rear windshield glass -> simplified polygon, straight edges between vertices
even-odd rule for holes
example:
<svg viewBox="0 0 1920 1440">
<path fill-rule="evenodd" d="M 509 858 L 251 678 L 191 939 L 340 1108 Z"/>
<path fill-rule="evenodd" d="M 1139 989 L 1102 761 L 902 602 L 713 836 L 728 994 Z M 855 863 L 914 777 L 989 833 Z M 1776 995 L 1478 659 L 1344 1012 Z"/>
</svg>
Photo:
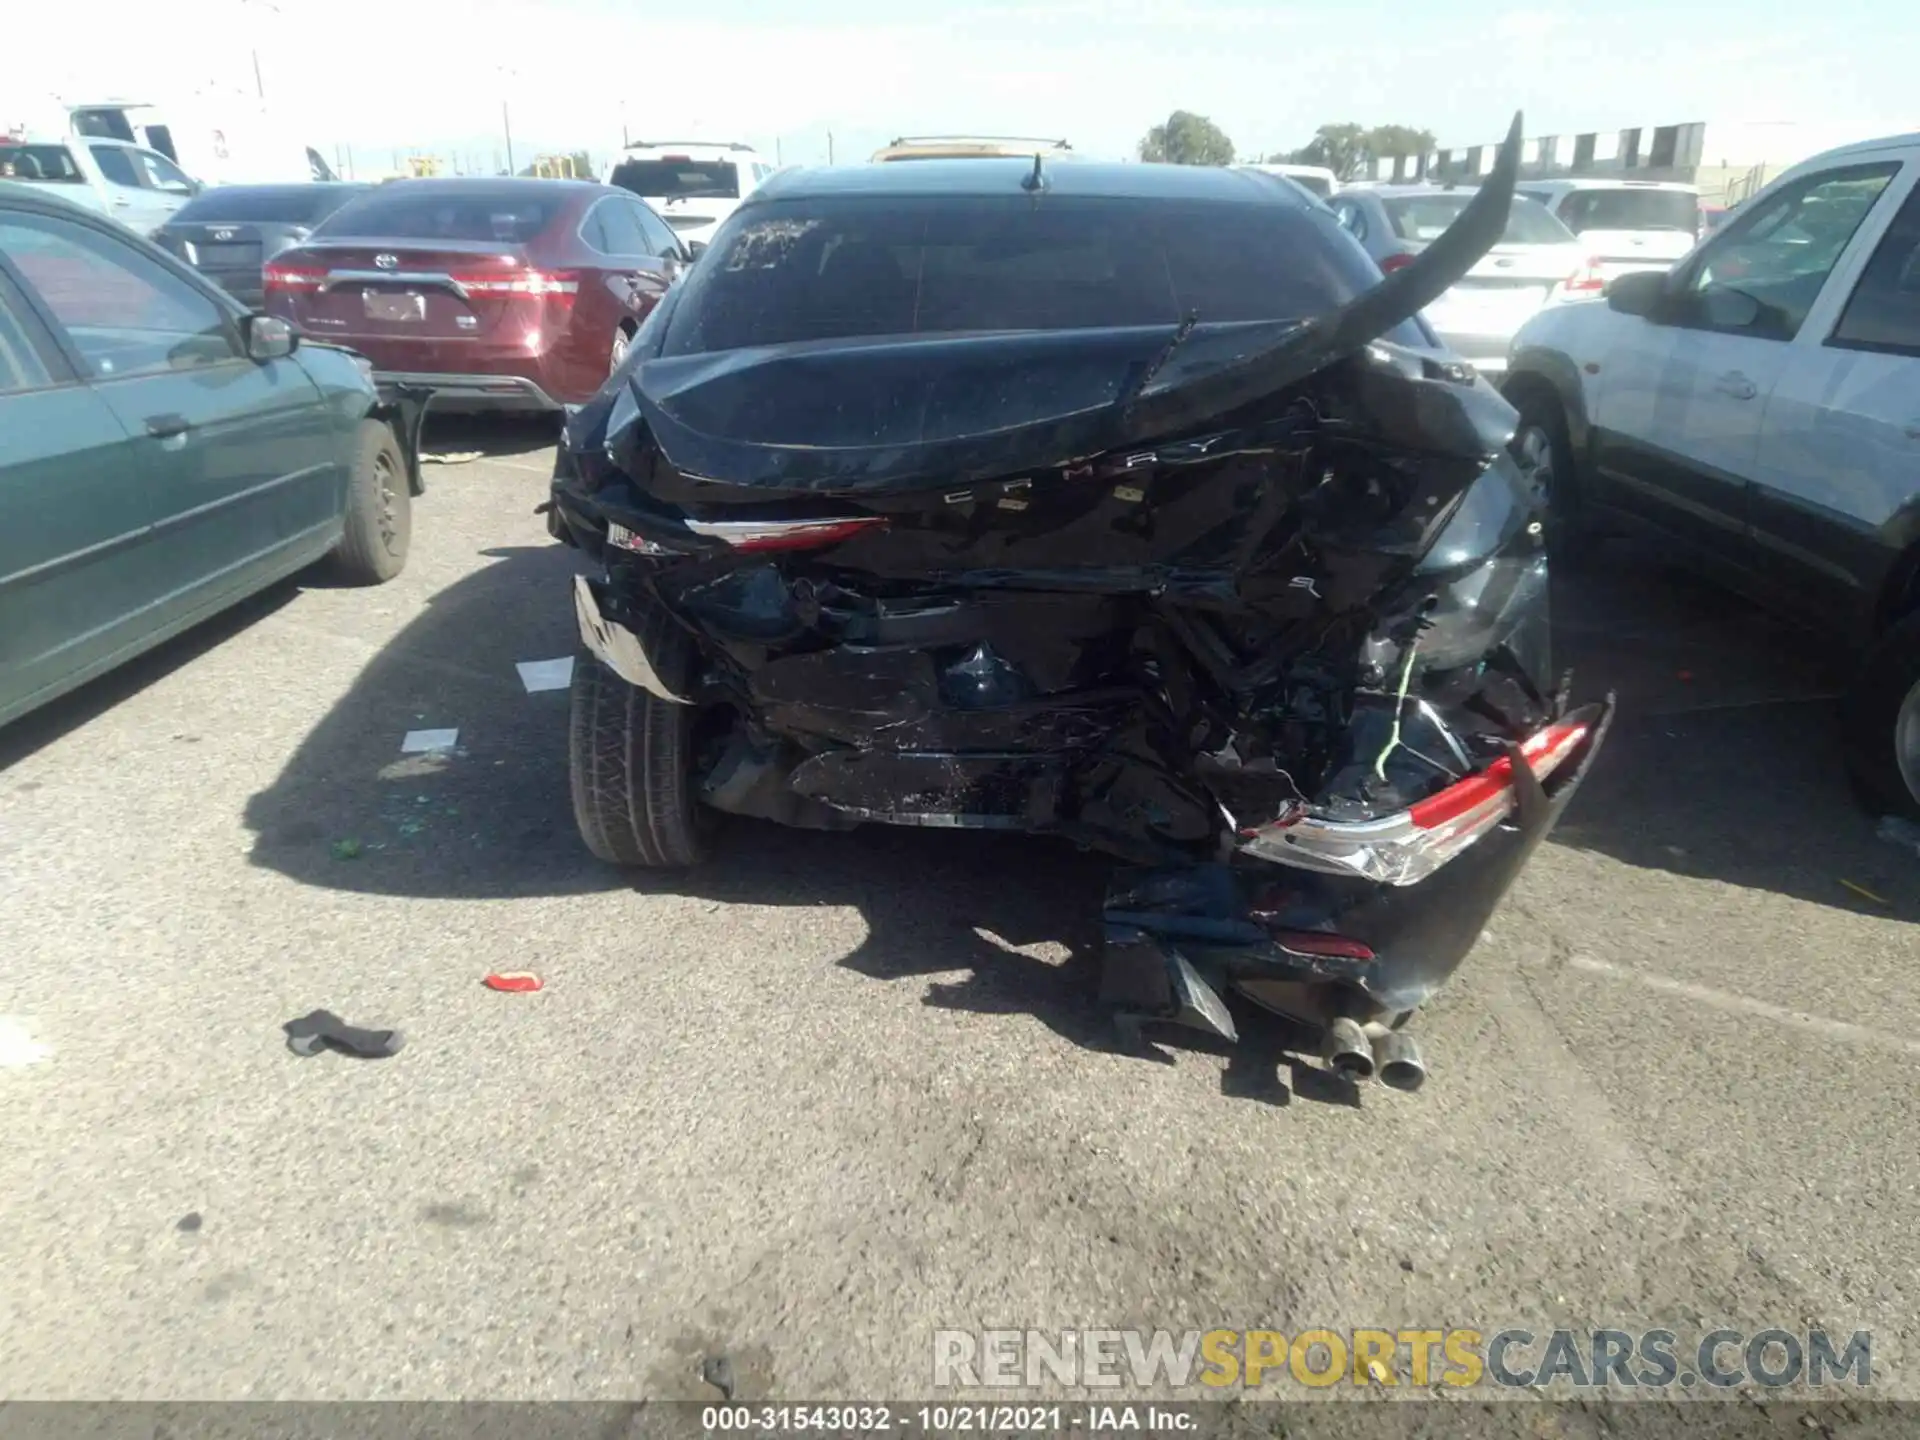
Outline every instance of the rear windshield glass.
<svg viewBox="0 0 1920 1440">
<path fill-rule="evenodd" d="M 1470 192 L 1454 192 L 1428 196 L 1387 197 L 1382 202 L 1398 237 L 1415 242 L 1433 241 L 1446 231 L 1473 198 Z M 1576 236 L 1538 202 L 1517 194 L 1512 202 L 1501 243 L 1511 245 L 1572 243 Z"/>
<path fill-rule="evenodd" d="M 0 178 L 44 182 L 84 183 L 84 178 L 67 147 L 55 145 L 0 145 Z"/>
<path fill-rule="evenodd" d="M 1325 177 L 1305 174 L 1294 174 L 1287 177 L 1322 199 L 1329 199 L 1333 193 L 1333 186 Z"/>
<path fill-rule="evenodd" d="M 275 222 L 311 224 L 362 192 L 356 188 L 309 185 L 267 189 L 244 187 L 216 187 L 206 190 L 175 212 L 173 220 L 187 222 Z"/>
<path fill-rule="evenodd" d="M 616 164 L 609 183 L 649 199 L 688 198 L 697 197 L 736 198 L 740 195 L 738 167 L 731 161 L 650 160 L 628 159 Z"/>
<path fill-rule="evenodd" d="M 1326 312 L 1376 283 L 1378 276 L 1326 210 L 1304 206 L 1054 197 L 1041 206 L 1021 198 L 917 197 L 880 201 L 848 197 L 753 206 L 731 218 L 687 278 L 662 354 L 689 354 L 792 342 L 865 336 L 1141 326 L 1175 323 L 1191 312 L 1203 324 L 1304 318 Z M 1429 342 L 1410 321 L 1389 337 L 1415 347 Z"/>
<path fill-rule="evenodd" d="M 1560 218 L 1577 233 L 1592 230 L 1644 230 L 1695 233 L 1698 219 L 1698 196 L 1684 191 L 1595 189 L 1570 193 L 1559 207 Z"/>
<path fill-rule="evenodd" d="M 404 190 L 379 190 L 336 210 L 316 231 L 316 236 L 345 236 L 413 240 L 456 240 L 519 244 L 529 242 L 547 227 L 564 203 L 564 196 L 538 194 L 408 193 Z"/>
</svg>

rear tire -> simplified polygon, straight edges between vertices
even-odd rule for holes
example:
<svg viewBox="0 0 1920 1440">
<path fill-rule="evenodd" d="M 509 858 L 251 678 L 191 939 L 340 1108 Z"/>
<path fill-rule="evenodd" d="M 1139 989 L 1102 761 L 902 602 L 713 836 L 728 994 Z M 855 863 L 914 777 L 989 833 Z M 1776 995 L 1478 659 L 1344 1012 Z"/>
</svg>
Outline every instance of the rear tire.
<svg viewBox="0 0 1920 1440">
<path fill-rule="evenodd" d="M 1517 400 L 1520 421 L 1509 447 L 1511 455 L 1535 488 L 1546 506 L 1545 530 L 1550 559 L 1571 569 L 1590 558 L 1596 539 L 1584 508 L 1564 411 L 1557 401 L 1528 389 Z"/>
<path fill-rule="evenodd" d="M 588 849 L 603 862 L 624 867 L 683 868 L 706 859 L 712 818 L 696 797 L 692 774 L 693 740 L 697 707 L 670 703 L 624 681 L 589 652 L 577 655 L 571 681 L 569 755 L 571 797 L 576 824 Z M 650 658 L 671 686 L 691 670 L 692 649 L 688 636 L 663 615 L 653 612 L 638 631 Z"/>
<path fill-rule="evenodd" d="M 1875 813 L 1920 821 L 1920 612 L 1896 624 L 1873 649 L 1842 707 L 1849 772 L 1858 796 Z"/>
<path fill-rule="evenodd" d="M 400 446 L 389 425 L 376 420 L 361 423 L 355 442 L 353 470 L 349 480 L 343 537 L 330 558 L 335 573 L 348 583 L 368 585 L 383 583 L 399 575 L 405 566 L 411 537 L 411 494 Z"/>
</svg>

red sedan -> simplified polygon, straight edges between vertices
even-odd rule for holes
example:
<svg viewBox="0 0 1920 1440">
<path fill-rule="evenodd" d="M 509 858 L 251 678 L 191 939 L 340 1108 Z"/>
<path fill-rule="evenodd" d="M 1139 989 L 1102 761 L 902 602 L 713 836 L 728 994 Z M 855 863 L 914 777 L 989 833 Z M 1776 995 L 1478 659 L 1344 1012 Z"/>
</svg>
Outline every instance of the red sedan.
<svg viewBox="0 0 1920 1440">
<path fill-rule="evenodd" d="M 639 324 L 692 260 L 682 241 L 643 201 L 625 191 L 593 183 L 532 179 L 438 179 L 390 182 L 340 208 L 296 248 L 280 252 L 264 268 L 265 307 L 312 339 L 345 345 L 371 360 L 379 381 L 433 390 L 435 407 L 553 410 L 590 399 L 622 359 Z"/>
</svg>

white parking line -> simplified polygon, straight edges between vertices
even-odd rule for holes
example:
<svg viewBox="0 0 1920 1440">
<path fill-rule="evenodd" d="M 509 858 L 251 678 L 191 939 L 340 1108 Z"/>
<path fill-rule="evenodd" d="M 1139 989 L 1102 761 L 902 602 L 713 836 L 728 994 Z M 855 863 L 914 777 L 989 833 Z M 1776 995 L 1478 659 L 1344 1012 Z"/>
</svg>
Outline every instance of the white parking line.
<svg viewBox="0 0 1920 1440">
<path fill-rule="evenodd" d="M 1870 1044 L 1920 1056 L 1920 1041 L 1845 1021 L 1793 1011 L 1758 1000 L 1586 956 L 1574 955 L 1567 962 L 1572 968 L 1620 979 L 1627 979 L 1654 990 L 1679 996 L 1721 1011 L 1767 1019 L 1831 1039 Z"/>
<path fill-rule="evenodd" d="M 550 479 L 553 473 L 551 465 L 535 465 L 527 464 L 503 457 L 486 457 L 484 462 L 526 472 Z"/>
</svg>

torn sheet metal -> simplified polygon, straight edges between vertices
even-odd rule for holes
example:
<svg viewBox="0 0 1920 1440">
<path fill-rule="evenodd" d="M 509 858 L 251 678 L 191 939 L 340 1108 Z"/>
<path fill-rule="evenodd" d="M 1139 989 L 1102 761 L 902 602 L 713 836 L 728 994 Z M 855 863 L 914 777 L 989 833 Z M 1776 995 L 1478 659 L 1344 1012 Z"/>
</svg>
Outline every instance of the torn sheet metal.
<svg viewBox="0 0 1920 1440">
<path fill-rule="evenodd" d="M 1503 231 L 1518 163 L 1518 120 L 1497 165 L 1451 230 L 1398 273 L 1369 280 L 1323 315 L 800 340 L 663 354 L 658 333 L 687 290 L 662 305 L 616 382 L 570 418 L 556 467 L 549 527 L 605 568 L 574 583 L 583 640 L 628 683 L 697 712 L 696 791 L 714 808 L 818 828 L 873 823 L 1047 833 L 1107 852 L 1139 868 L 1107 905 L 1110 1004 L 1232 1037 L 1219 995 L 1234 988 L 1292 1014 L 1372 1016 L 1415 1007 L 1450 973 L 1596 753 L 1611 709 L 1571 711 L 1549 657 L 1542 500 L 1505 452 L 1515 415 L 1495 391 L 1422 337 L 1413 317 L 1483 255 Z M 667 687 L 642 638 L 674 628 L 692 638 L 694 672 Z"/>
</svg>

